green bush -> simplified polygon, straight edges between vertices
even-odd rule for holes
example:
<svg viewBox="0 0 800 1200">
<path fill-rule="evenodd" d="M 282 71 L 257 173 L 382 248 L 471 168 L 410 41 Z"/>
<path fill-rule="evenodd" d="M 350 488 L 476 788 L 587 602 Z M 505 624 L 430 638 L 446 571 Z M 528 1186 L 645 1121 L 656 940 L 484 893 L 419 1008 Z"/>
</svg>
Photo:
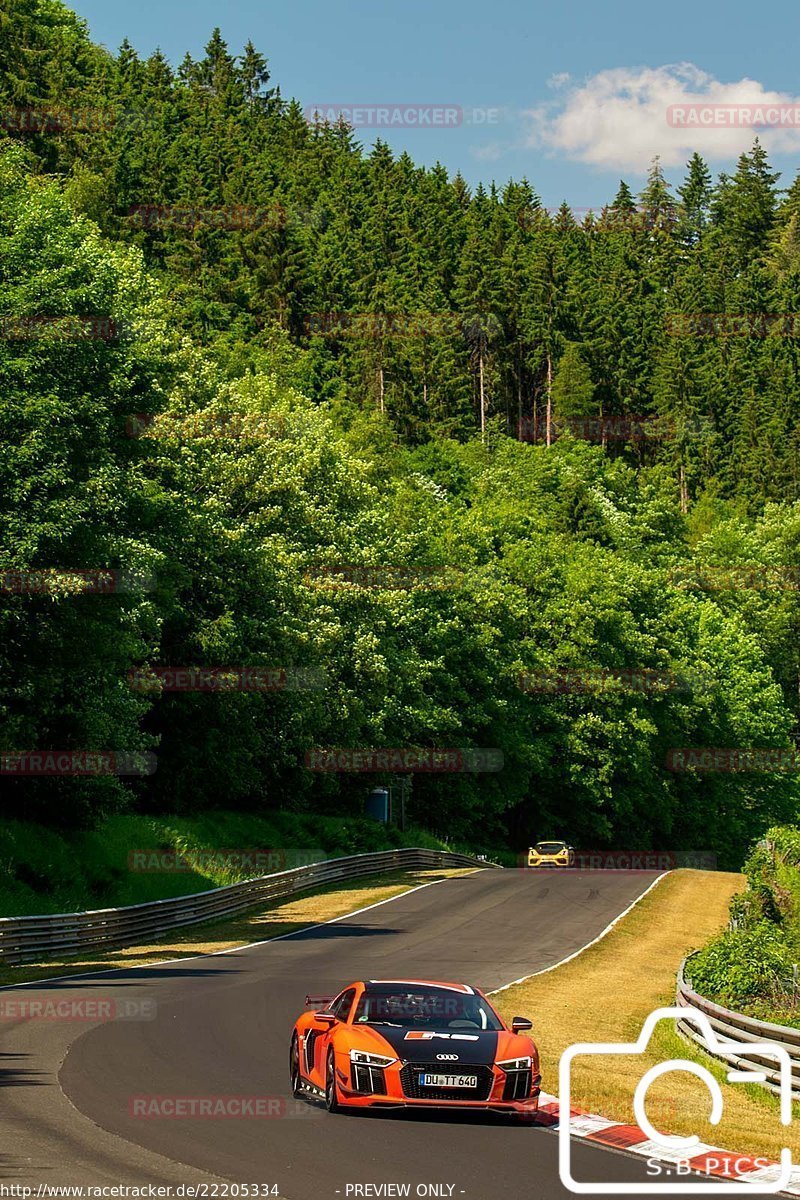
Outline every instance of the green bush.
<svg viewBox="0 0 800 1200">
<path fill-rule="evenodd" d="M 739 1010 L 775 997 L 780 997 L 790 983 L 794 964 L 797 960 L 797 950 L 784 932 L 769 921 L 761 921 L 752 928 L 727 930 L 691 959 L 688 969 L 692 985 L 697 992 L 724 1005 Z"/>
</svg>

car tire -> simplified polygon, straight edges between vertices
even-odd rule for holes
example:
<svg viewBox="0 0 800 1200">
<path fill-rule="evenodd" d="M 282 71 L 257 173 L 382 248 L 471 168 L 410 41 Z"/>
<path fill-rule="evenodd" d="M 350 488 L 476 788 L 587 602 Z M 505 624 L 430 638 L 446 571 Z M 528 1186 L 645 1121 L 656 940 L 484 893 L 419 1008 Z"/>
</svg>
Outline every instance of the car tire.
<svg viewBox="0 0 800 1200">
<path fill-rule="evenodd" d="M 297 1035 L 295 1031 L 292 1036 L 289 1059 L 289 1070 L 292 1095 L 295 1098 L 302 1098 L 304 1094 L 300 1069 L 299 1052 L 299 1044 Z"/>
<path fill-rule="evenodd" d="M 334 1053 L 331 1048 L 328 1052 L 326 1069 L 325 1084 L 325 1105 L 328 1112 L 333 1113 L 341 1112 L 343 1107 L 339 1102 L 336 1082 Z"/>
</svg>

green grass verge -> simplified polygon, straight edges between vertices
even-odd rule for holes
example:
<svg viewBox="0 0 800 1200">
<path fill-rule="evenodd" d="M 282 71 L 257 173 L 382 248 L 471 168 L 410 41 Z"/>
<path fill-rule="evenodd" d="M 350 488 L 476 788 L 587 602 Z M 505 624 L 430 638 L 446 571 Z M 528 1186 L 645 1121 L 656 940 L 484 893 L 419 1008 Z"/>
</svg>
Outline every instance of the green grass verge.
<svg viewBox="0 0 800 1200">
<path fill-rule="evenodd" d="M 578 1042 L 603 1043 L 634 1042 L 652 1011 L 674 1003 L 677 970 L 686 954 L 724 927 L 732 897 L 741 891 L 744 879 L 734 874 L 680 870 L 671 873 L 598 943 L 555 970 L 535 975 L 496 996 L 498 1005 L 507 1019 L 518 1013 L 531 1017 L 541 1053 L 544 1089 L 558 1093 L 560 1057 L 567 1047 Z M 625 1124 L 636 1124 L 632 1100 L 637 1084 L 648 1068 L 674 1058 L 705 1064 L 719 1081 L 724 1099 L 724 1116 L 720 1126 L 710 1124 L 710 1097 L 704 1082 L 684 1072 L 673 1071 L 654 1084 L 648 1092 L 647 1112 L 654 1125 L 666 1134 L 685 1136 L 695 1134 L 707 1144 L 776 1161 L 783 1146 L 790 1146 L 796 1162 L 800 1148 L 797 1120 L 788 1130 L 779 1124 L 777 1098 L 758 1085 L 728 1084 L 725 1067 L 676 1032 L 673 1021 L 658 1025 L 644 1054 L 577 1058 L 573 1064 L 571 1099 L 574 1106 Z"/>
<path fill-rule="evenodd" d="M 296 865 L 291 853 L 282 858 L 282 851 L 320 851 L 319 857 L 336 857 L 413 845 L 444 850 L 446 844 L 418 828 L 402 832 L 365 817 L 336 817 L 276 812 L 265 815 L 217 811 L 193 817 L 113 815 L 91 831 L 61 833 L 33 823 L 7 819 L 0 824 L 0 916 L 44 914 L 132 904 L 198 892 Z M 131 870 L 133 851 L 157 852 L 164 857 L 179 853 L 189 866 L 180 870 Z M 265 850 L 265 869 L 254 869 L 240 856 L 221 857 L 221 851 L 241 851 Z"/>
</svg>

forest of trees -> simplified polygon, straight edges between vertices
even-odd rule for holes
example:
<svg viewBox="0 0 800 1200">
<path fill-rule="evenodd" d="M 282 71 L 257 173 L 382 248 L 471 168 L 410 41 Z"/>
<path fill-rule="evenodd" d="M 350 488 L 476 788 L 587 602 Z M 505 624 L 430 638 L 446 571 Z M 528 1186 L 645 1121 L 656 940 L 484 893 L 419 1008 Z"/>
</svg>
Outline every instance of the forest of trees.
<svg viewBox="0 0 800 1200">
<path fill-rule="evenodd" d="M 440 166 L 424 170 L 379 142 L 366 152 L 346 125 L 314 125 L 271 84 L 266 58 L 249 44 L 236 56 L 215 30 L 201 60 L 141 59 L 127 42 L 115 56 L 92 44 L 83 22 L 55 0 L 0 0 L 0 577 L 0 753 L 44 749 L 151 750 L 159 766 L 148 778 L 3 779 L 4 812 L 68 826 L 132 804 L 143 811 L 193 811 L 215 805 L 355 812 L 376 776 L 309 772 L 305 757 L 313 747 L 497 747 L 505 758 L 501 772 L 416 776 L 411 804 L 415 821 L 458 838 L 522 844 L 533 834 L 568 834 L 576 844 L 713 849 L 734 864 L 762 829 L 797 814 L 797 772 L 671 772 L 664 765 L 674 747 L 791 747 L 798 720 L 800 178 L 783 191 L 759 142 L 717 181 L 697 154 L 675 195 L 655 160 L 639 197 L 623 182 L 606 208 L 578 223 L 566 205 L 549 214 L 527 180 L 472 190 Z M 175 693 L 131 685 L 131 677 L 156 665 L 281 668 L 324 683 L 263 692 Z M 404 587 L 320 578 L 344 565 L 410 569 Z M 130 586 L 99 595 L 79 572 L 122 571 Z M 520 686 L 561 671 L 600 681 L 574 689 Z M 624 681 L 637 671 L 689 683 L 637 688 Z M 37 587 L 14 586 L 20 572 L 39 572 Z"/>
</svg>

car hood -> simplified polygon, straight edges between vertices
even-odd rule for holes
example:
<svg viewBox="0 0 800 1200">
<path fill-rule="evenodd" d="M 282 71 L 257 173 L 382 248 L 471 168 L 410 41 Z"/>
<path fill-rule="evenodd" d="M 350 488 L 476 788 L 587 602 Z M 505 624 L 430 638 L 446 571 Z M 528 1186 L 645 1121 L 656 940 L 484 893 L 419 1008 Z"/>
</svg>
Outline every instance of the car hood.
<svg viewBox="0 0 800 1200">
<path fill-rule="evenodd" d="M 377 1027 L 362 1027 L 359 1032 L 374 1035 L 364 1039 L 364 1049 L 371 1049 L 375 1034 L 390 1046 L 394 1055 L 401 1060 L 430 1063 L 456 1062 L 467 1065 L 492 1064 L 497 1058 L 499 1032 L 470 1030 L 428 1031 L 381 1026 Z M 442 1060 L 441 1055 L 455 1056 Z"/>
</svg>

